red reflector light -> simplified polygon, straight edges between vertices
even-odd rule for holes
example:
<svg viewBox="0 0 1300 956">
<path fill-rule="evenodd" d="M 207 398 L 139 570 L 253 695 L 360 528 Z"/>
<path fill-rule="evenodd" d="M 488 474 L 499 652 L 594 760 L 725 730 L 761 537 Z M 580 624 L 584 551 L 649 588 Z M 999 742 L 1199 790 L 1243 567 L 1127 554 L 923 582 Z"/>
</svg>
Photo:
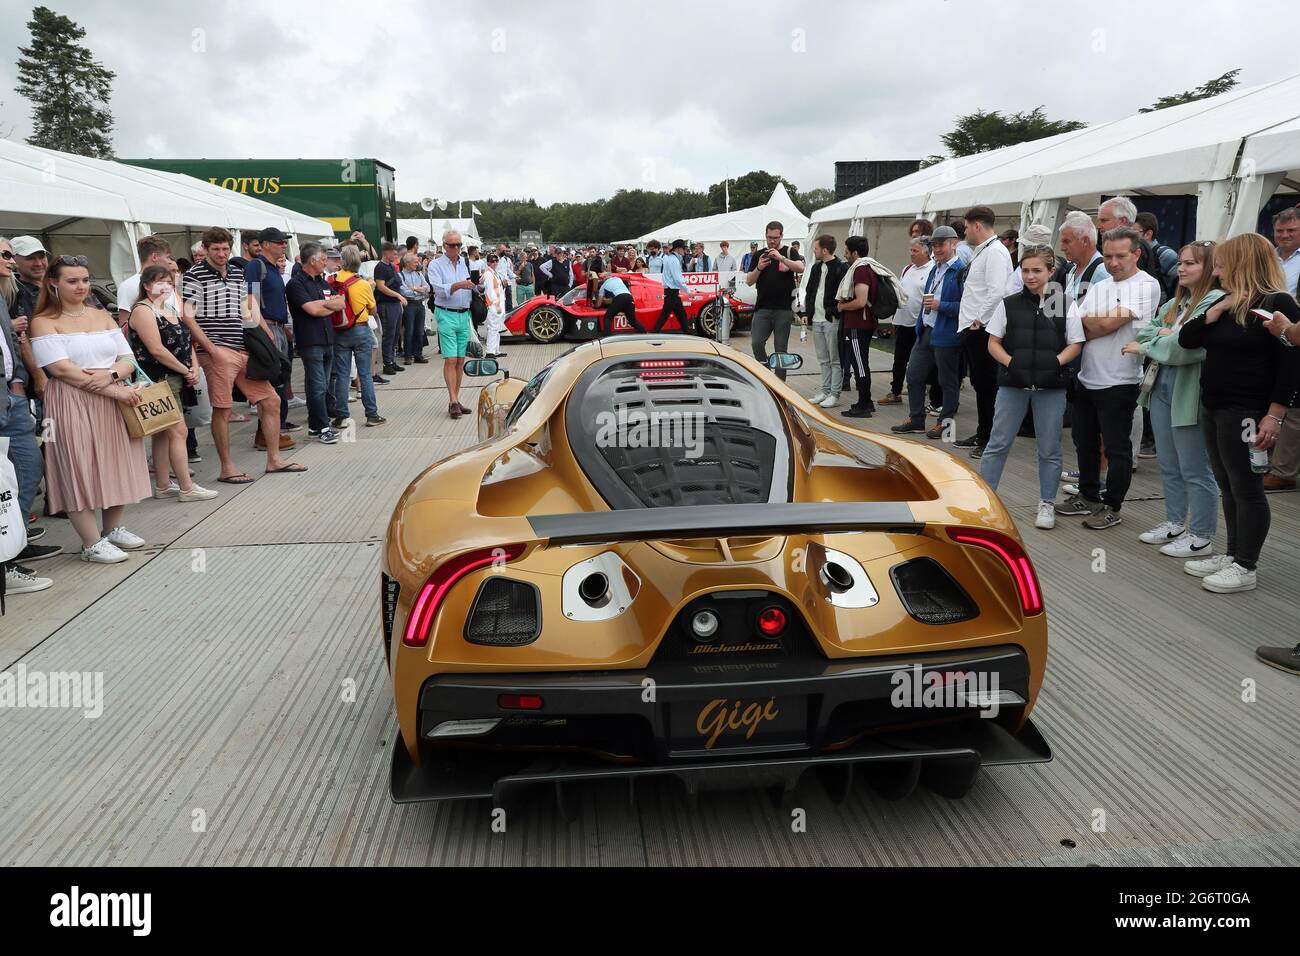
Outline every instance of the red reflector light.
<svg viewBox="0 0 1300 956">
<path fill-rule="evenodd" d="M 452 559 L 435 570 L 421 590 L 412 608 L 402 642 L 409 647 L 421 647 L 427 644 L 432 625 L 441 604 L 454 584 L 466 575 L 499 562 L 514 560 L 524 552 L 523 544 L 505 546 L 469 552 Z"/>
<path fill-rule="evenodd" d="M 538 710 L 543 708 L 544 702 L 542 696 L 532 695 L 521 695 L 503 694 L 498 696 L 498 706 L 503 709 Z"/>
<path fill-rule="evenodd" d="M 639 373 L 639 377 L 643 379 L 669 379 L 682 380 L 684 377 L 684 373 L 680 371 L 643 371 Z"/>
<path fill-rule="evenodd" d="M 758 621 L 759 630 L 766 636 L 771 637 L 777 636 L 785 630 L 787 623 L 787 617 L 784 611 L 777 607 L 767 607 L 759 614 Z"/>
<path fill-rule="evenodd" d="M 644 360 L 638 362 L 638 367 L 642 369 L 658 369 L 685 368 L 686 361 L 682 359 Z"/>
<path fill-rule="evenodd" d="M 1021 545 L 1014 539 L 1002 533 L 985 529 L 957 528 L 946 528 L 949 537 L 958 543 L 983 548 L 996 554 L 1008 569 L 1016 585 L 1022 611 L 1027 617 L 1044 612 L 1044 606 L 1041 591 L 1033 566 Z"/>
</svg>

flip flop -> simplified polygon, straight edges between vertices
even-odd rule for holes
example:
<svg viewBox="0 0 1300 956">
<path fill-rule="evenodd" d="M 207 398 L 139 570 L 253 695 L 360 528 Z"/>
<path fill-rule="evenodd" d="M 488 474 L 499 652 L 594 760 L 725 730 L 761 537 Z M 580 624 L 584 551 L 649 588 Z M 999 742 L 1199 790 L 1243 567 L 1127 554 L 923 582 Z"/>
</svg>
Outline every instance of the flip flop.
<svg viewBox="0 0 1300 956">
<path fill-rule="evenodd" d="M 218 477 L 217 482 L 239 485 L 250 483 L 256 480 L 246 474 L 242 473 L 237 475 L 226 477 Z"/>
<path fill-rule="evenodd" d="M 302 473 L 308 471 L 307 467 L 295 462 L 291 462 L 283 467 L 276 469 L 267 469 L 265 474 L 290 473 Z"/>
<path fill-rule="evenodd" d="M 244 415 L 232 415 L 230 419 L 229 418 L 230 423 L 246 423 L 250 421 L 250 416 Z"/>
</svg>

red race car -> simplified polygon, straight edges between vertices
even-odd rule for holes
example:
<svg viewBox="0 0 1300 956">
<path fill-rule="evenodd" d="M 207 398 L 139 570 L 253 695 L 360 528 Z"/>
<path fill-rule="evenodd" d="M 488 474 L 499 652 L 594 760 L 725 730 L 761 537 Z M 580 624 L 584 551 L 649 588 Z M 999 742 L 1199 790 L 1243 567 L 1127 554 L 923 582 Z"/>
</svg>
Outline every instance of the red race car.
<svg viewBox="0 0 1300 956">
<path fill-rule="evenodd" d="M 550 295 L 537 295 L 517 305 L 506 316 L 507 333 L 512 336 L 525 336 L 539 342 L 548 343 L 562 339 L 585 340 L 600 337 L 605 308 L 592 303 L 596 284 L 594 280 L 587 285 L 574 288 L 557 299 Z M 619 277 L 627 284 L 635 302 L 637 319 L 648 331 L 653 328 L 659 317 L 663 302 L 663 286 L 658 277 L 640 273 L 618 273 Z M 716 337 L 720 306 L 715 277 L 704 291 L 689 293 L 682 298 L 688 320 L 697 323 L 706 337 Z M 733 295 L 724 293 L 736 325 L 752 316 L 753 303 L 744 303 Z M 636 331 L 623 315 L 615 317 L 614 334 Z M 684 332 L 675 317 L 670 315 L 662 332 Z M 702 279 L 711 274 L 699 274 Z"/>
</svg>

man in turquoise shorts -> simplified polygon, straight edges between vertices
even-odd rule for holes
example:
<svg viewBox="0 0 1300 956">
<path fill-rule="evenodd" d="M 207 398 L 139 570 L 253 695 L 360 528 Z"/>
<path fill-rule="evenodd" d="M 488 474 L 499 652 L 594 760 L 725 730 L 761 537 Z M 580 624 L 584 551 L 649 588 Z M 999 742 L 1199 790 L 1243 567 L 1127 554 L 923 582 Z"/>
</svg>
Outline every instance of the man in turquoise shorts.
<svg viewBox="0 0 1300 956">
<path fill-rule="evenodd" d="M 460 234 L 452 229 L 442 235 L 443 255 L 431 261 L 427 269 L 427 277 L 432 291 L 439 342 L 439 349 L 443 358 L 443 372 L 449 394 L 449 416 L 455 420 L 471 412 L 459 402 L 459 391 L 462 381 L 467 346 L 470 334 L 470 306 L 474 284 L 470 277 L 466 262 L 461 255 L 463 244 Z"/>
</svg>

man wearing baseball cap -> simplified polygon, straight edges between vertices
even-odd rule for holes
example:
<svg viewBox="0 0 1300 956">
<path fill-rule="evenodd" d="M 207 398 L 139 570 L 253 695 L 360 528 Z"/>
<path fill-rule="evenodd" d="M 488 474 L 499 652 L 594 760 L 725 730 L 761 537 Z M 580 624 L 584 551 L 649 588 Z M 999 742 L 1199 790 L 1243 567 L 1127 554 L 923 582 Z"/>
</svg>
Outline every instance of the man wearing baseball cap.
<svg viewBox="0 0 1300 956">
<path fill-rule="evenodd" d="M 277 348 L 285 358 L 291 359 L 291 345 L 292 337 L 289 308 L 284 280 L 277 264 L 287 245 L 288 236 L 276 227 L 268 227 L 257 233 L 258 253 L 247 264 L 244 274 L 247 289 L 256 301 Z M 279 447 L 283 450 L 295 447 L 296 441 L 287 433 L 299 430 L 302 426 L 288 421 L 288 379 L 275 388 L 280 398 L 280 430 Z M 260 420 L 254 439 L 256 449 L 264 450 L 267 445 Z"/>
<path fill-rule="evenodd" d="M 669 253 L 663 256 L 662 272 L 664 289 L 664 299 L 660 314 L 652 332 L 657 333 L 661 331 L 670 313 L 676 316 L 683 333 L 694 333 L 694 329 L 688 319 L 682 299 L 687 290 L 683 274 L 683 257 L 686 251 L 686 242 L 680 238 L 672 241 Z"/>
<path fill-rule="evenodd" d="M 1022 238 L 1015 230 L 1008 230 L 1004 233 L 1002 238 L 1006 237 L 1008 233 L 1014 234 L 1018 248 L 1013 258 L 1017 263 L 1019 250 L 1033 246 L 1046 246 L 1051 247 L 1053 243 L 1053 237 L 1051 229 L 1045 225 L 1039 224 L 1033 224 L 1028 226 Z M 1023 282 L 1022 273 L 1016 267 L 1012 272 L 1004 295 L 1013 295 L 1023 289 Z"/>
</svg>

